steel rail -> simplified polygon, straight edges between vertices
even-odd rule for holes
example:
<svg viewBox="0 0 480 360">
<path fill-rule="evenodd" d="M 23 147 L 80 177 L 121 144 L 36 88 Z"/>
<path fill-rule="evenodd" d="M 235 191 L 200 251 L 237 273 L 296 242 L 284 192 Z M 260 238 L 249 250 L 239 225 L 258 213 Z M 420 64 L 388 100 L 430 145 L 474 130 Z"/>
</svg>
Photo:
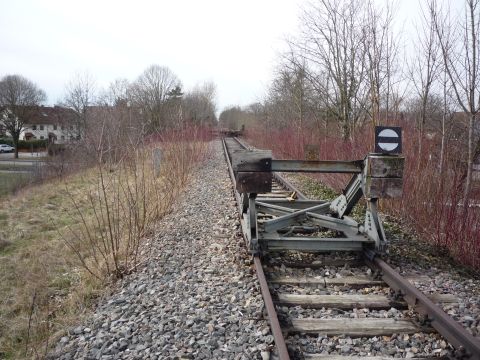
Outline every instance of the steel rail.
<svg viewBox="0 0 480 360">
<path fill-rule="evenodd" d="M 251 149 L 251 147 L 247 144 L 245 143 L 237 137 L 232 138 L 238 143 L 245 149 Z"/>
<path fill-rule="evenodd" d="M 263 269 L 260 257 L 255 255 L 253 259 L 255 268 L 260 285 L 261 290 L 269 320 L 276 346 L 277 347 L 278 357 L 281 360 L 290 360 L 290 358 L 283 334 L 281 328 L 273 301 Z"/>
<path fill-rule="evenodd" d="M 234 174 L 233 169 L 226 144 L 223 138 L 222 141 L 222 145 L 227 163 L 229 174 L 231 179 L 234 184 L 235 182 L 235 178 Z M 234 187 L 233 190 L 240 216 L 241 218 L 242 209 L 242 205 L 240 196 L 238 192 L 237 192 Z"/>
<path fill-rule="evenodd" d="M 384 261 L 370 252 L 365 252 L 365 260 L 368 266 L 372 268 L 376 267 L 381 270 L 383 280 L 394 290 L 401 293 L 408 304 L 414 308 L 419 314 L 428 316 L 426 321 L 451 343 L 458 351 L 458 357 L 467 358 L 473 360 L 480 360 L 480 340 L 467 332 L 465 328 L 461 325 L 434 303 L 412 284 L 392 268 Z"/>
<path fill-rule="evenodd" d="M 277 173 L 273 173 L 273 175 L 274 179 L 284 187 L 290 190 L 290 191 L 294 191 L 295 193 L 296 198 L 302 200 L 307 200 L 307 199 L 306 195 L 301 192 L 301 191 L 297 189 L 286 179 Z"/>
<path fill-rule="evenodd" d="M 290 360 L 290 358 L 281 327 L 278 318 L 273 300 L 271 296 L 267 281 L 263 269 L 260 257 L 258 256 L 254 256 L 253 261 L 255 269 L 260 286 L 261 291 L 268 317 L 278 354 L 278 358 L 281 360 Z M 226 141 L 222 140 L 223 145 L 231 179 L 234 184 L 235 182 L 235 178 L 232 166 L 225 142 Z M 242 213 L 241 208 L 241 201 L 238 192 L 234 189 L 236 200 L 240 210 L 239 214 L 240 218 Z M 234 138 L 241 146 L 246 147 L 243 143 Z"/>
</svg>

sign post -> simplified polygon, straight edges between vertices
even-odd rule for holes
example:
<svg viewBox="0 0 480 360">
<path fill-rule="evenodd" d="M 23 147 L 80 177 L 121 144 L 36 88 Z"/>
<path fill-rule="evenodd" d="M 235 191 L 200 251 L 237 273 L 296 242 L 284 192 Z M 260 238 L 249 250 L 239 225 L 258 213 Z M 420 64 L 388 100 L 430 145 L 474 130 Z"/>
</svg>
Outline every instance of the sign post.
<svg viewBox="0 0 480 360">
<path fill-rule="evenodd" d="M 395 127 L 375 126 L 375 153 L 390 154 L 400 154 L 402 151 L 402 131 L 401 127 Z"/>
<path fill-rule="evenodd" d="M 158 177 L 160 175 L 161 165 L 162 151 L 160 148 L 157 148 L 153 149 L 153 165 L 154 173 L 155 177 Z"/>
</svg>

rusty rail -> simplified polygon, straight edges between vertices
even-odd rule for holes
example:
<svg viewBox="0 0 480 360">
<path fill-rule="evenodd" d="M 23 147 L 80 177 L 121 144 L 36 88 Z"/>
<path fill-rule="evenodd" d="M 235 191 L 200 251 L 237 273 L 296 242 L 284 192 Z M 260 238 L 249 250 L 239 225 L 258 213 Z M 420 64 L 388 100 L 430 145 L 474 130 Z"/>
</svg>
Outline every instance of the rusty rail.
<svg viewBox="0 0 480 360">
<path fill-rule="evenodd" d="M 382 273 L 382 278 L 393 290 L 402 295 L 407 303 L 414 308 L 416 312 L 423 316 L 427 316 L 425 320 L 452 344 L 457 349 L 457 358 L 467 358 L 473 360 L 480 360 L 480 340 L 474 337 L 462 326 L 450 316 L 443 311 L 440 307 L 436 305 L 412 284 L 398 273 L 385 262 L 370 251 L 365 253 L 365 260 L 368 266 L 378 268 Z"/>
<path fill-rule="evenodd" d="M 253 261 L 255 269 L 260 286 L 261 291 L 268 317 L 278 354 L 278 358 L 281 360 L 290 360 L 289 354 L 275 308 L 263 269 L 260 257 L 258 256 L 254 256 Z M 230 176 L 233 183 L 235 183 L 235 179 L 231 162 L 228 153 L 225 142 L 221 141 L 225 152 L 225 157 L 227 161 Z M 239 215 L 241 218 L 241 200 L 238 192 L 234 190 L 236 201 L 240 210 Z M 246 148 L 246 145 L 235 139 L 242 147 Z"/>
</svg>

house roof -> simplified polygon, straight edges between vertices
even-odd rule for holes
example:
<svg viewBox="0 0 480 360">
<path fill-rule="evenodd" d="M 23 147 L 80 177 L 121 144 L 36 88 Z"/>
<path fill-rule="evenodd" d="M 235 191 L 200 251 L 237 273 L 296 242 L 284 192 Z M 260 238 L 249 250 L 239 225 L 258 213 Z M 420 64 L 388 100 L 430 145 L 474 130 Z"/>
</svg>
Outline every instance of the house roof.
<svg viewBox="0 0 480 360">
<path fill-rule="evenodd" d="M 25 115 L 24 123 L 28 125 L 39 125 L 41 124 L 46 125 L 53 124 L 51 125 L 67 123 L 72 121 L 76 115 L 75 111 L 69 108 L 58 106 L 49 107 L 49 106 L 34 106 L 30 107 L 25 107 L 23 112 Z"/>
<path fill-rule="evenodd" d="M 61 124 L 72 121 L 76 115 L 76 114 L 72 109 L 58 106 L 50 107 L 41 106 L 28 113 L 25 123 L 30 124 Z"/>
</svg>

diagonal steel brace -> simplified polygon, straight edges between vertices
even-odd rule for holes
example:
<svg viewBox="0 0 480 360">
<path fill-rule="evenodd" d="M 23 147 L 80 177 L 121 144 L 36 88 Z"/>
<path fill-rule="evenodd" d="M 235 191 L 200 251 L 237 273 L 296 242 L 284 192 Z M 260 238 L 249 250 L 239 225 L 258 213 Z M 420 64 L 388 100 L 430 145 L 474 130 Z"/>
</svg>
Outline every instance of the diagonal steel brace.
<svg viewBox="0 0 480 360">
<path fill-rule="evenodd" d="M 292 213 L 281 216 L 271 220 L 266 221 L 264 224 L 264 231 L 268 232 L 277 230 L 288 226 L 294 222 L 305 218 L 308 213 L 319 212 L 327 213 L 329 209 L 330 204 L 328 203 L 318 205 L 305 209 L 296 211 Z"/>
<path fill-rule="evenodd" d="M 340 219 L 345 215 L 349 215 L 353 208 L 358 202 L 361 198 L 363 193 L 362 188 L 363 174 L 358 174 L 353 176 L 343 193 L 331 202 L 330 210 L 337 215 Z"/>
</svg>

